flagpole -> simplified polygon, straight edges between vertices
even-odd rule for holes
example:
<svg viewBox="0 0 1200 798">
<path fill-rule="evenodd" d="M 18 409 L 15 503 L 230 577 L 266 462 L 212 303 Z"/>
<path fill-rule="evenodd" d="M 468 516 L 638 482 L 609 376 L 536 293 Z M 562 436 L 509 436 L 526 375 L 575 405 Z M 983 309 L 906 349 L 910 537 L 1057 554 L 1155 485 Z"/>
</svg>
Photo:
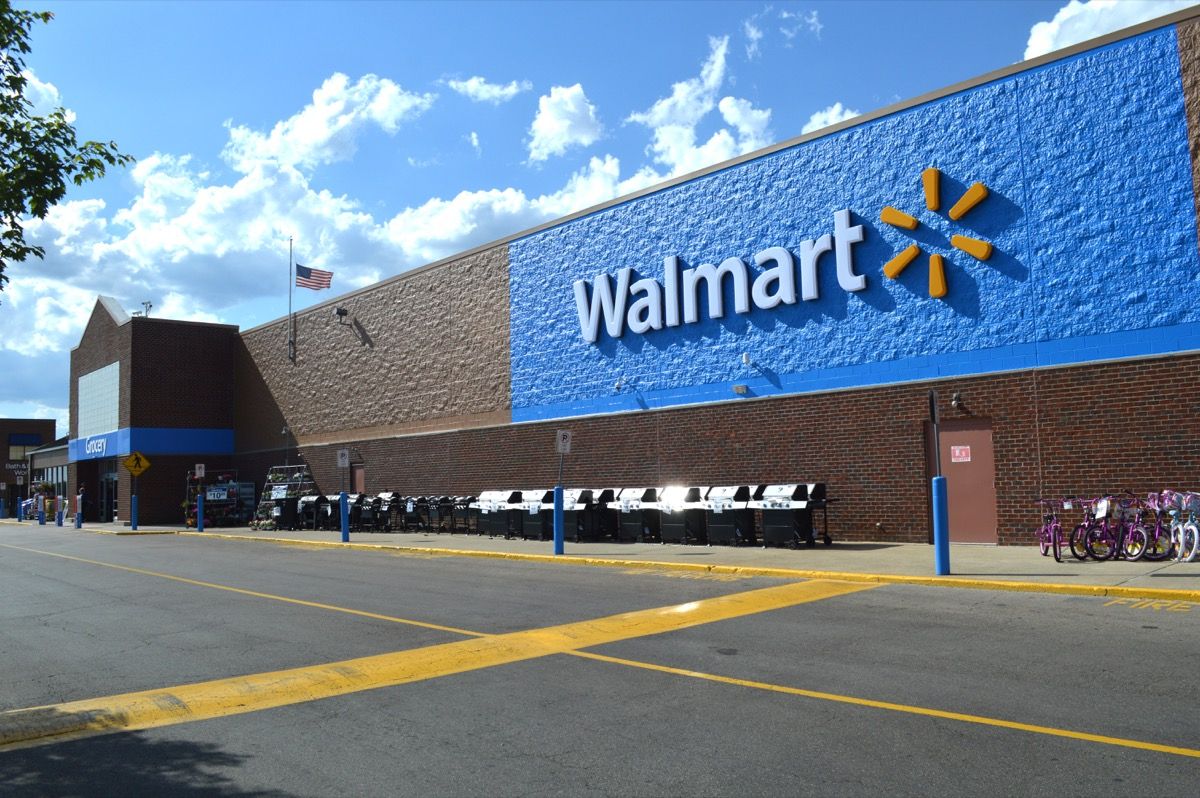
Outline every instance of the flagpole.
<svg viewBox="0 0 1200 798">
<path fill-rule="evenodd" d="M 288 322 L 288 357 L 290 361 L 295 362 L 295 333 L 292 297 L 294 282 L 293 247 L 293 238 L 289 235 L 289 267 L 288 290 L 289 303 Z"/>
</svg>

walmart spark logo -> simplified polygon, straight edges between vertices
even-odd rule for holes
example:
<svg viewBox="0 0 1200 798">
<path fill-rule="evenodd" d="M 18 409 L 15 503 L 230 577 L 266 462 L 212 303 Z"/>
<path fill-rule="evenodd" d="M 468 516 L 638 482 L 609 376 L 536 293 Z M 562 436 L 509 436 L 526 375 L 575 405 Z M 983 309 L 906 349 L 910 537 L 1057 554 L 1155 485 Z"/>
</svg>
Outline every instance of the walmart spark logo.
<svg viewBox="0 0 1200 798">
<path fill-rule="evenodd" d="M 982 183 L 977 182 L 969 187 L 950 209 L 947 214 L 951 220 L 958 221 L 988 196 L 988 188 Z M 950 245 L 981 261 L 987 261 L 993 253 L 992 243 L 961 235 L 952 235 Z M 947 286 L 944 263 L 941 254 L 931 253 L 929 259 L 929 295 L 939 299 L 947 294 Z M 940 207 L 940 170 L 931 167 L 921 172 L 927 209 L 936 212 Z M 900 252 L 884 265 L 884 274 L 891 279 L 896 279 L 921 253 L 920 247 L 915 243 Z M 881 221 L 891 226 L 914 231 L 918 226 L 918 220 L 914 217 L 888 205 L 881 211 Z"/>
</svg>

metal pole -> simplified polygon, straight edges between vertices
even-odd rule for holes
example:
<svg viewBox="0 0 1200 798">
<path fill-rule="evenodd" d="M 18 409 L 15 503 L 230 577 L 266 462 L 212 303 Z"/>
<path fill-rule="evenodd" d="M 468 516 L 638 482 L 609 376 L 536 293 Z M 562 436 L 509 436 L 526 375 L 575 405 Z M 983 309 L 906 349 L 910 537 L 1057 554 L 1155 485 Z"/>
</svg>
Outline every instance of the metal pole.
<svg viewBox="0 0 1200 798">
<path fill-rule="evenodd" d="M 349 542 L 349 529 L 348 496 L 346 492 L 342 491 L 339 496 L 341 539 L 342 542 Z"/>
<path fill-rule="evenodd" d="M 289 304 L 288 321 L 288 357 L 291 362 L 295 362 L 295 331 L 293 311 L 293 291 L 294 281 L 293 248 L 293 238 L 289 235 L 289 266 L 288 289 Z"/>
<path fill-rule="evenodd" d="M 560 451 L 560 459 L 557 484 L 554 489 L 553 527 L 554 555 L 564 555 L 564 530 L 563 481 L 562 477 L 564 456 Z"/>
<path fill-rule="evenodd" d="M 940 576 L 950 575 L 949 529 L 946 478 L 940 475 L 933 478 L 932 483 L 933 511 L 933 526 L 935 553 L 935 564 L 936 574 Z"/>
<path fill-rule="evenodd" d="M 204 494 L 202 490 L 198 490 L 197 497 L 197 507 L 196 528 L 198 532 L 204 532 Z"/>
<path fill-rule="evenodd" d="M 137 531 L 138 527 L 138 507 L 137 484 L 138 477 L 134 474 L 132 482 L 131 503 L 131 531 Z"/>
<path fill-rule="evenodd" d="M 948 516 L 948 495 L 946 479 L 941 472 L 939 416 L 937 391 L 929 390 L 929 409 L 932 428 L 934 455 L 934 475 L 931 488 L 933 530 L 933 542 L 935 550 L 935 571 L 938 576 L 950 575 L 949 527 Z"/>
</svg>

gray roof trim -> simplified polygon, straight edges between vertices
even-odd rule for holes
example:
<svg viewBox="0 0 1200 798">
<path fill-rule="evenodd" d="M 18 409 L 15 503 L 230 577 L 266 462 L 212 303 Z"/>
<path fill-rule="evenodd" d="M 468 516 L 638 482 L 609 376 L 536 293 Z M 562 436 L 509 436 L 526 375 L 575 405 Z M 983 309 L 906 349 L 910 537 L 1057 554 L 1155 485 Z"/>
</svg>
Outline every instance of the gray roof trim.
<svg viewBox="0 0 1200 798">
<path fill-rule="evenodd" d="M 1200 16 L 1200 6 L 1194 6 L 1132 26 L 1025 61 L 1019 62 L 852 118 L 807 134 L 800 135 L 772 145 L 630 193 L 427 264 L 412 268 L 368 286 L 340 295 L 297 312 L 307 314 L 338 304 L 386 285 L 454 262 L 645 196 L 817 139 L 993 82 L 1028 71 L 1155 30 L 1177 24 Z M 245 330 L 243 334 L 260 330 L 286 321 L 288 317 L 284 316 Z"/>
</svg>

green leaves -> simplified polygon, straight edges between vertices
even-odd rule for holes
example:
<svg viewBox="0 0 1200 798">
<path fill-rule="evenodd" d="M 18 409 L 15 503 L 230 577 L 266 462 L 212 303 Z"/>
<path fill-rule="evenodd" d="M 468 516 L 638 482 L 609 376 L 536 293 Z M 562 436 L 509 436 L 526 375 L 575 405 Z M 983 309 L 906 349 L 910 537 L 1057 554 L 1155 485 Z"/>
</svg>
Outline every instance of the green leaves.
<svg viewBox="0 0 1200 798">
<path fill-rule="evenodd" d="M 44 248 L 25 243 L 22 221 L 31 217 L 41 219 L 64 197 L 69 183 L 77 186 L 104 176 L 108 167 L 125 166 L 136 160 L 131 156 L 120 153 L 115 142 L 77 141 L 76 132 L 61 107 L 43 116 L 34 115 L 32 103 L 24 95 L 27 84 L 24 57 L 31 51 L 29 36 L 34 22 L 47 23 L 54 17 L 51 13 L 14 9 L 8 0 L 0 0 L 0 291 L 8 279 L 4 272 L 9 263 L 23 262 L 30 257 L 44 258 Z"/>
</svg>

